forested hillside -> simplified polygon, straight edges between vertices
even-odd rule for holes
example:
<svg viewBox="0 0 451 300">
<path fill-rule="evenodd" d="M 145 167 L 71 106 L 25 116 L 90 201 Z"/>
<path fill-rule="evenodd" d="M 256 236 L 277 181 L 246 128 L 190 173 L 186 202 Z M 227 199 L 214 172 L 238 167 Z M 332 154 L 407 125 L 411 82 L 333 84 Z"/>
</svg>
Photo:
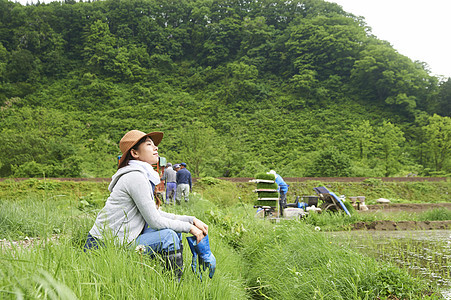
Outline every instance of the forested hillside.
<svg viewBox="0 0 451 300">
<path fill-rule="evenodd" d="M 426 64 L 412 61 L 372 34 L 365 21 L 344 11 L 338 5 L 320 0 L 143 0 L 79 2 L 71 1 L 23 6 L 6 0 L 0 0 L 0 177 L 109 177 L 114 173 L 119 150 L 118 143 L 123 134 L 130 129 L 166 132 L 159 153 L 171 162 L 186 161 L 194 176 L 250 176 L 273 167 L 283 176 L 403 176 L 412 173 L 426 176 L 451 174 L 451 106 L 451 80 L 431 76 Z"/>
</svg>

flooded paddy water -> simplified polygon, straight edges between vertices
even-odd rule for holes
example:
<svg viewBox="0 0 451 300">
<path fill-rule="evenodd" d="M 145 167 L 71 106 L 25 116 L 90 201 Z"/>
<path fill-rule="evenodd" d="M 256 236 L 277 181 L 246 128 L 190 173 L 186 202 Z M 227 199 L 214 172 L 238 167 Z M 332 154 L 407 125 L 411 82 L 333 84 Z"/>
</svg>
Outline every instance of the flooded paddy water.
<svg viewBox="0 0 451 300">
<path fill-rule="evenodd" d="M 328 232 L 335 240 L 339 240 L 345 245 L 358 250 L 363 253 L 377 258 L 386 261 L 392 262 L 401 267 L 405 268 L 415 275 L 429 280 L 429 281 L 438 285 L 445 300 L 451 300 L 451 230 L 426 230 L 404 231 L 382 231 L 368 230 L 368 231 Z"/>
</svg>

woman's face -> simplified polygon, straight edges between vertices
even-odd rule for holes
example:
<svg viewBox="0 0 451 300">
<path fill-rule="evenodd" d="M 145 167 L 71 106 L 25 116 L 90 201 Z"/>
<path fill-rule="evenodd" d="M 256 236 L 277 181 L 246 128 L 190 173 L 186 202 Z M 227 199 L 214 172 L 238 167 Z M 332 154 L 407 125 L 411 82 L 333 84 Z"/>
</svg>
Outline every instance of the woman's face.
<svg viewBox="0 0 451 300">
<path fill-rule="evenodd" d="M 131 149 L 131 153 L 134 158 L 135 159 L 146 162 L 152 165 L 158 163 L 158 157 L 159 159 L 158 151 L 158 147 L 154 145 L 153 140 L 152 142 L 151 138 L 147 137 L 147 139 L 142 143 L 138 146 L 137 150 Z"/>
</svg>

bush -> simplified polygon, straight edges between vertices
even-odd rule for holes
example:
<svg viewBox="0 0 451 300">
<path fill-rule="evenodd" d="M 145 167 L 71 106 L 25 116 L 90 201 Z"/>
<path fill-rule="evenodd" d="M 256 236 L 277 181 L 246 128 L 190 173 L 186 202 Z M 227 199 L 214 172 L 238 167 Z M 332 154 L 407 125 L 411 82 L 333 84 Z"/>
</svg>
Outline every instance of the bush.
<svg viewBox="0 0 451 300">
<path fill-rule="evenodd" d="M 308 177 L 349 177 L 353 175 L 351 171 L 352 169 L 350 157 L 333 147 L 329 147 L 320 151 L 318 156 L 314 160 L 309 168 L 306 173 Z"/>
<path fill-rule="evenodd" d="M 222 181 L 222 180 L 212 177 L 205 177 L 197 180 L 196 185 L 216 185 L 221 183 Z"/>
<path fill-rule="evenodd" d="M 381 264 L 380 268 L 367 273 L 362 279 L 359 288 L 359 292 L 363 295 L 369 292 L 378 298 L 389 299 L 411 299 L 416 298 L 415 295 L 419 296 L 423 294 L 424 287 L 421 281 L 410 276 L 406 271 L 394 266 L 382 263 Z"/>
<path fill-rule="evenodd" d="M 419 216 L 419 220 L 422 221 L 440 221 L 451 220 L 451 210 L 444 208 L 437 208 L 421 213 Z"/>
</svg>

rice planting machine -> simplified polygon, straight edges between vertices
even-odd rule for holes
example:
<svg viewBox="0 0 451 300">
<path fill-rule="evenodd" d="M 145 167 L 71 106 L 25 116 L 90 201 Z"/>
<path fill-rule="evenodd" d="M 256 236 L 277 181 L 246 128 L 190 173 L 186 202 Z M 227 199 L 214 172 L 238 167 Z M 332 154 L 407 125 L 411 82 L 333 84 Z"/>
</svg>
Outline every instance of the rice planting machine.
<svg viewBox="0 0 451 300">
<path fill-rule="evenodd" d="M 263 218 L 276 219 L 280 218 L 299 219 L 304 217 L 311 212 L 320 213 L 324 211 L 342 211 L 351 216 L 343 201 L 344 199 L 339 197 L 334 193 L 330 191 L 324 186 L 313 188 L 317 195 L 301 196 L 297 196 L 294 203 L 283 203 L 280 199 L 280 195 L 278 191 L 278 187 L 275 181 L 275 176 L 272 174 L 257 174 L 255 179 L 249 181 L 257 183 L 257 187 L 254 191 L 257 195 L 257 199 L 253 208 L 257 208 L 257 216 Z"/>
</svg>

